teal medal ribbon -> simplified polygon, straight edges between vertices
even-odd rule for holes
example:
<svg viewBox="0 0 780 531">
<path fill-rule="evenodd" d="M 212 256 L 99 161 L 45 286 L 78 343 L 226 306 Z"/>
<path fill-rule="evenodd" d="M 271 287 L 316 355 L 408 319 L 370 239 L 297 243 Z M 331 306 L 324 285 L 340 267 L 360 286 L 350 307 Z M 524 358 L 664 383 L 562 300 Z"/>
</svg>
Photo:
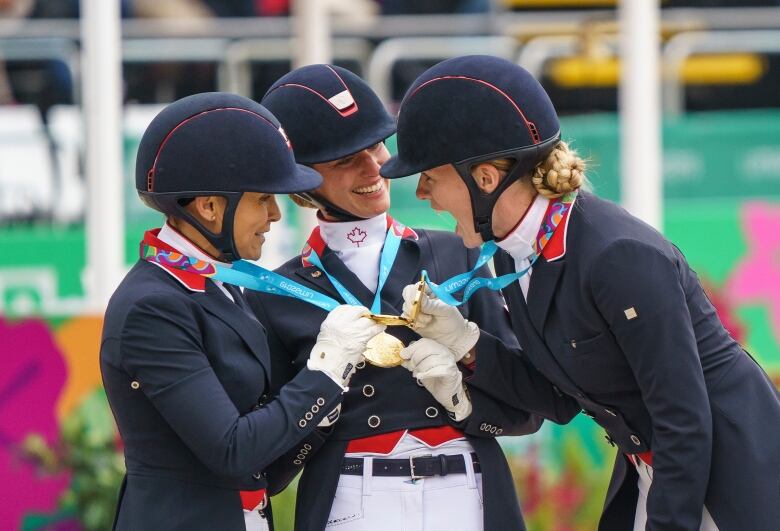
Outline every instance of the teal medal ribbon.
<svg viewBox="0 0 780 531">
<path fill-rule="evenodd" d="M 374 299 L 370 310 L 372 314 L 381 314 L 381 292 L 388 277 L 394 262 L 397 256 L 405 226 L 397 222 L 394 222 L 395 227 L 391 226 L 387 231 L 380 258 L 379 276 Z M 328 272 L 322 263 L 317 251 L 313 245 L 308 245 L 311 249 L 310 254 L 306 255 L 306 260 L 324 273 L 346 303 L 351 305 L 362 306 L 362 303 L 339 281 Z"/>
<path fill-rule="evenodd" d="M 518 280 L 530 272 L 534 264 L 542 253 L 544 246 L 548 243 L 559 224 L 565 217 L 576 199 L 577 192 L 574 191 L 552 201 L 548 207 L 534 243 L 534 253 L 530 259 L 530 265 L 521 271 L 500 276 L 487 278 L 483 277 L 474 278 L 478 270 L 488 262 L 499 249 L 495 241 L 491 240 L 483 244 L 474 268 L 470 271 L 454 276 L 438 285 L 431 281 L 426 270 L 421 271 L 423 278 L 434 294 L 441 300 L 449 305 L 458 306 L 466 303 L 477 290 L 484 288 L 495 290 L 500 290 Z M 458 300 L 452 295 L 463 289 L 462 299 Z"/>
<path fill-rule="evenodd" d="M 143 242 L 141 248 L 141 257 L 147 261 L 157 263 L 165 267 L 173 268 L 219 281 L 266 293 L 289 297 L 298 299 L 328 311 L 332 310 L 341 304 L 338 301 L 279 274 L 245 260 L 236 261 L 229 267 L 189 257 L 178 252 L 159 248 L 147 242 Z"/>
</svg>

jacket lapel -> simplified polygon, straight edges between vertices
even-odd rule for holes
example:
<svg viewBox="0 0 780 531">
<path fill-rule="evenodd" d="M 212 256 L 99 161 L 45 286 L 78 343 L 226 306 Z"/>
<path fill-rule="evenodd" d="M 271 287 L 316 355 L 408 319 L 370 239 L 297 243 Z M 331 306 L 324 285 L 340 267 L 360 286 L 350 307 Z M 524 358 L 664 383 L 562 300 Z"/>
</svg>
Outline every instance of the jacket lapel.
<svg viewBox="0 0 780 531">
<path fill-rule="evenodd" d="M 374 294 L 366 287 L 362 283 L 356 275 L 343 263 L 335 252 L 329 248 L 325 247 L 320 258 L 325 269 L 334 277 L 354 296 L 365 306 L 369 308 L 373 302 Z M 296 274 L 315 287 L 329 295 L 341 303 L 345 302 L 341 296 L 325 274 L 316 267 L 312 266 L 302 266 L 296 270 Z"/>
<path fill-rule="evenodd" d="M 564 268 L 564 260 L 559 260 L 548 263 L 542 255 L 533 266 L 529 287 L 527 304 L 529 316 L 531 321 L 538 332 L 543 336 L 544 330 L 544 324 L 555 293 L 556 288 Z"/>
<path fill-rule="evenodd" d="M 420 249 L 417 241 L 410 239 L 402 239 L 399 250 L 388 277 L 382 291 L 383 306 L 382 313 L 397 313 L 401 311 L 403 298 L 402 293 L 405 286 L 419 281 L 420 269 Z"/>
<path fill-rule="evenodd" d="M 230 301 L 213 282 L 207 280 L 205 293 L 193 293 L 193 298 L 208 312 L 230 326 L 243 340 L 253 354 L 263 366 L 267 375 L 270 371 L 270 361 L 266 338 L 262 325 L 251 315 L 236 303 Z"/>
<path fill-rule="evenodd" d="M 565 393 L 574 397 L 585 396 L 580 389 L 559 364 L 545 342 L 542 336 L 532 324 L 530 313 L 521 289 L 519 283 L 514 282 L 502 290 L 510 312 L 510 318 L 524 354 L 541 373 L 558 386 Z M 508 273 L 514 272 L 514 261 L 508 253 L 501 251 L 494 257 L 497 276 Z M 536 275 L 535 269 L 532 275 Z"/>
</svg>

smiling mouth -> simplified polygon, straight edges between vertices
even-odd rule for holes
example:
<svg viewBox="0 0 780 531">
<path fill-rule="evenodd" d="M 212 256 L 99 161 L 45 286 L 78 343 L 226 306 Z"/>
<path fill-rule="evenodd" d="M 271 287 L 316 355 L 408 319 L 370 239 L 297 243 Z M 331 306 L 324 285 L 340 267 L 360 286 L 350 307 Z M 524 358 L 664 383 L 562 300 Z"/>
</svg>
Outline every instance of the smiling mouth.
<svg viewBox="0 0 780 531">
<path fill-rule="evenodd" d="M 359 187 L 352 190 L 352 192 L 361 195 L 366 195 L 380 191 L 383 187 L 383 183 L 381 179 L 374 184 L 370 186 L 363 187 Z"/>
</svg>

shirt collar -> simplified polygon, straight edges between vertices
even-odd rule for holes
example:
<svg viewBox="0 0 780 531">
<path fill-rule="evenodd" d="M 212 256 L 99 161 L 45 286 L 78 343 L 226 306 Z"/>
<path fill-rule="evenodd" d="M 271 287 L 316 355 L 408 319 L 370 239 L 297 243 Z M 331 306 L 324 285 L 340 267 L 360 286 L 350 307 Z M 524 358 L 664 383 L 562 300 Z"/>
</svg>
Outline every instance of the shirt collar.
<svg viewBox="0 0 780 531">
<path fill-rule="evenodd" d="M 509 253 L 514 259 L 519 260 L 529 259 L 534 253 L 534 243 L 548 207 L 550 200 L 540 194 L 538 194 L 527 211 L 524 216 L 515 228 L 506 236 L 500 240 L 496 240 L 496 244 L 502 249 Z"/>
<path fill-rule="evenodd" d="M 328 247 L 337 252 L 360 248 L 383 245 L 388 228 L 388 216 L 384 213 L 369 219 L 345 222 L 333 222 L 324 220 L 318 217 L 318 222 L 322 239 Z"/>
<path fill-rule="evenodd" d="M 209 255 L 194 243 L 166 222 L 159 231 L 150 231 L 145 236 L 145 240 L 155 245 L 164 244 L 163 248 L 168 246 L 172 250 L 189 257 L 230 268 L 232 264 L 218 261 Z M 205 291 L 205 277 L 177 269 L 160 266 L 185 286 L 192 291 Z M 221 281 L 213 281 L 219 285 Z"/>
</svg>

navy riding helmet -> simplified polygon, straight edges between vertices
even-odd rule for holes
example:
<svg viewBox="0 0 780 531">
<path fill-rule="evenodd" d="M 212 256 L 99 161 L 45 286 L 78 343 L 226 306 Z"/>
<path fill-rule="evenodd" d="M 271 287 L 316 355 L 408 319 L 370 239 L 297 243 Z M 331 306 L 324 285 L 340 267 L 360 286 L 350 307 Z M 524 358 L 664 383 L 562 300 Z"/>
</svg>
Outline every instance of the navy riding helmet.
<svg viewBox="0 0 780 531">
<path fill-rule="evenodd" d="M 293 145 L 296 162 L 308 165 L 337 160 L 361 151 L 383 141 L 395 132 L 395 122 L 373 90 L 359 77 L 346 69 L 332 65 L 316 64 L 299 68 L 278 79 L 267 92 L 261 101 L 282 123 Z M 359 218 L 315 194 L 299 194 L 306 200 L 336 217 L 345 220 L 355 220 Z"/>
<path fill-rule="evenodd" d="M 488 56 L 464 56 L 443 61 L 429 69 L 416 79 L 405 95 L 400 108 L 398 122 L 398 154 L 382 166 L 380 172 L 384 178 L 396 178 L 411 175 L 446 164 L 452 164 L 468 187 L 476 230 L 486 242 L 495 238 L 492 228 L 492 212 L 497 199 L 508 186 L 531 170 L 546 157 L 560 140 L 560 127 L 557 114 L 547 94 L 538 81 L 520 66 L 500 58 Z M 487 195 L 480 190 L 471 175 L 471 168 L 476 164 L 499 158 L 512 158 L 516 162 L 494 192 Z"/>
<path fill-rule="evenodd" d="M 222 254 L 228 262 L 240 259 L 233 237 L 233 221 L 238 202 L 244 192 L 278 193 L 294 193 L 307 191 L 319 186 L 323 180 L 317 171 L 295 163 L 289 140 L 277 119 L 259 103 L 239 95 L 215 92 L 192 95 L 170 104 L 153 119 L 141 139 L 136 162 L 136 189 L 145 204 L 167 215 L 183 218 L 199 230 Z M 209 195 L 224 196 L 228 202 L 220 235 L 209 231 L 184 208 L 188 199 Z"/>
</svg>

